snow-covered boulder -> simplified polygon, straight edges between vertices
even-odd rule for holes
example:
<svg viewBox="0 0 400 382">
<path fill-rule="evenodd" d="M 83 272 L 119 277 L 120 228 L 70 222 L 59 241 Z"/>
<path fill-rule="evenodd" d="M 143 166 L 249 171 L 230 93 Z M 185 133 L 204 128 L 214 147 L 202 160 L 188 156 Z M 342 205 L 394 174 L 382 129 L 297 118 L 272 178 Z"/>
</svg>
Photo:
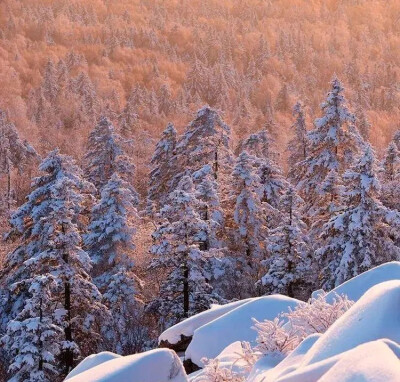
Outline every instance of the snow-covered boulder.
<svg viewBox="0 0 400 382">
<path fill-rule="evenodd" d="M 238 307 L 252 300 L 253 299 L 246 299 L 222 305 L 214 305 L 209 309 L 193 316 L 169 328 L 162 333 L 159 338 L 159 343 L 160 347 L 169 347 L 175 350 L 180 350 L 173 347 L 173 345 L 178 345 L 186 341 L 189 342 L 195 330 L 213 320 Z M 187 350 L 185 348 L 181 350 Z"/>
<path fill-rule="evenodd" d="M 93 354 L 87 357 L 80 362 L 67 376 L 65 380 L 67 380 L 75 376 L 76 375 L 86 371 L 103 363 L 111 360 L 113 359 L 120 358 L 123 356 L 110 352 L 102 352 L 97 354 Z"/>
<path fill-rule="evenodd" d="M 188 382 L 187 377 L 183 367 L 182 363 L 174 351 L 167 349 L 158 349 L 139 354 L 112 359 L 73 376 L 67 382 L 162 382 Z"/>
<path fill-rule="evenodd" d="M 331 303 L 335 296 L 345 294 L 350 300 L 357 301 L 368 290 L 374 286 L 383 282 L 393 280 L 400 280 L 400 262 L 394 261 L 378 266 L 355 277 L 340 285 L 328 293 L 327 292 L 326 298 L 327 302 Z"/>
<path fill-rule="evenodd" d="M 278 295 L 272 296 L 266 296 L 254 299 L 236 308 L 216 319 L 200 327 L 194 331 L 193 338 L 185 353 L 186 359 L 190 359 L 193 363 L 201 367 L 205 365 L 200 361 L 204 357 L 211 359 L 219 355 L 224 348 L 237 341 L 248 341 L 254 344 L 257 335 L 256 331 L 252 329 L 253 323 L 252 319 L 263 320 L 272 320 L 277 317 L 280 313 L 289 311 L 304 302 L 284 296 Z"/>
</svg>

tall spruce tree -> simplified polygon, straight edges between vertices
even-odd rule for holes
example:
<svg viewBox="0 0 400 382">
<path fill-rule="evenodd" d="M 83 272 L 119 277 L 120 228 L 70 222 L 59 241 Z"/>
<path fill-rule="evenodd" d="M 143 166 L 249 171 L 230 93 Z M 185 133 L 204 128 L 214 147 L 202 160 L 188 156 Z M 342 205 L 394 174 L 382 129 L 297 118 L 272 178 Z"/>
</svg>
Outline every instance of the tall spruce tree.
<svg viewBox="0 0 400 382">
<path fill-rule="evenodd" d="M 31 373 L 43 377 L 44 382 L 54 380 L 52 374 L 55 370 L 62 375 L 66 375 L 76 363 L 79 358 L 98 350 L 101 343 L 100 330 L 104 318 L 108 317 L 108 310 L 101 302 L 101 295 L 89 276 L 91 265 L 90 257 L 81 247 L 80 219 L 86 200 L 85 194 L 93 191 L 93 186 L 82 179 L 80 170 L 71 158 L 60 154 L 57 149 L 48 155 L 38 169 L 44 174 L 34 179 L 27 202 L 14 213 L 11 219 L 12 231 L 8 237 L 20 237 L 19 246 L 7 256 L 2 274 L 2 284 L 6 286 L 7 294 L 2 301 L 3 314 L 8 316 L 7 333 L 3 339 L 6 349 L 12 358 L 10 370 L 25 378 Z M 23 341 L 33 341 L 27 343 L 22 354 L 15 350 Z"/>
<path fill-rule="evenodd" d="M 348 169 L 352 162 L 355 154 L 359 151 L 360 141 L 356 131 L 350 128 L 355 122 L 355 116 L 348 110 L 343 93 L 344 89 L 338 79 L 334 78 L 331 83 L 331 89 L 327 96 L 326 101 L 322 104 L 323 116 L 315 120 L 315 128 L 308 133 L 308 137 L 310 144 L 308 155 L 306 159 L 299 163 L 295 180 L 298 185 L 298 189 L 306 204 L 306 208 L 309 216 L 313 216 L 318 215 L 318 205 L 321 198 L 324 198 L 326 193 L 321 187 L 332 170 L 337 172 L 341 176 L 346 169 Z"/>
<path fill-rule="evenodd" d="M 328 221 L 323 228 L 322 237 L 325 244 L 315 252 L 321 263 L 323 286 L 330 289 L 363 272 L 385 262 L 400 259 L 400 249 L 394 244 L 399 236 L 400 214 L 383 206 L 379 199 L 380 184 L 377 177 L 374 153 L 370 146 L 366 145 L 363 153 L 351 168 L 343 176 L 345 184 L 341 195 L 342 203 L 346 208 Z"/>
<path fill-rule="evenodd" d="M 134 249 L 133 237 L 135 230 L 132 226 L 131 220 L 138 220 L 137 212 L 135 207 L 137 200 L 136 194 L 132 193 L 130 185 L 115 173 L 103 188 L 101 192 L 101 198 L 92 210 L 91 219 L 85 239 L 85 244 L 89 254 L 94 262 L 94 281 L 103 296 L 103 302 L 109 309 L 112 315 L 112 322 L 107 328 L 106 336 L 112 342 L 114 350 L 121 354 L 128 354 L 134 345 L 130 341 L 131 337 L 129 331 L 135 329 L 130 326 L 132 319 L 140 308 L 139 290 L 140 282 L 135 274 L 133 261 L 129 256 L 129 252 Z"/>
<path fill-rule="evenodd" d="M 384 157 L 381 164 L 381 168 L 380 175 L 382 187 L 381 192 L 381 200 L 385 206 L 393 209 L 400 210 L 400 199 L 399 201 L 400 193 L 400 152 L 393 140 L 389 145 L 387 149 Z"/>
<path fill-rule="evenodd" d="M 178 164 L 183 171 L 182 173 L 175 177 L 172 188 L 174 189 L 182 176 L 197 170 L 207 164 L 211 165 L 213 170 L 213 176 L 219 181 L 221 188 L 226 181 L 226 177 L 230 175 L 233 163 L 233 159 L 230 147 L 230 128 L 222 120 L 217 111 L 207 106 L 205 106 L 197 112 L 196 118 L 189 124 L 177 145 L 177 156 Z"/>
<path fill-rule="evenodd" d="M 115 131 L 114 127 L 106 117 L 102 117 L 94 129 L 89 136 L 87 146 L 87 151 L 84 158 L 85 172 L 85 176 L 88 181 L 94 184 L 99 193 L 114 173 L 118 173 L 126 181 L 131 182 L 133 177 L 134 166 L 129 157 L 125 154 L 124 147 L 125 141 Z"/>
<path fill-rule="evenodd" d="M 160 140 L 157 144 L 151 160 L 152 169 L 150 173 L 147 200 L 147 213 L 151 216 L 160 209 L 160 206 L 163 206 L 170 192 L 172 191 L 171 184 L 172 179 L 178 172 L 176 156 L 177 133 L 173 124 L 169 123 L 164 131 Z"/>
<path fill-rule="evenodd" d="M 251 285 L 259 279 L 260 265 L 261 260 L 265 257 L 263 245 L 266 235 L 267 227 L 261 200 L 258 191 L 260 188 L 260 179 L 256 171 L 257 158 L 248 154 L 247 152 L 242 152 L 238 158 L 232 175 L 233 179 L 232 191 L 232 195 L 235 200 L 234 214 L 235 230 L 235 240 L 238 246 L 238 250 L 240 254 L 239 259 L 243 273 L 252 279 Z"/>
<path fill-rule="evenodd" d="M 308 155 L 309 145 L 305 113 L 304 106 L 301 102 L 297 102 L 293 108 L 293 114 L 295 121 L 291 128 L 294 130 L 294 136 L 289 142 L 287 147 L 287 151 L 289 152 L 288 164 L 291 171 L 289 171 L 289 179 L 296 179 L 296 165 L 306 159 Z"/>
<path fill-rule="evenodd" d="M 268 271 L 260 280 L 269 293 L 278 293 L 287 295 L 291 297 L 298 296 L 302 294 L 301 288 L 304 288 L 306 283 L 311 284 L 311 266 L 309 246 L 309 241 L 307 235 L 307 226 L 302 220 L 303 201 L 296 193 L 293 187 L 289 187 L 281 199 L 279 207 L 280 214 L 280 224 L 275 228 L 270 230 L 267 241 L 267 258 L 264 263 Z"/>
<path fill-rule="evenodd" d="M 209 308 L 211 304 L 222 300 L 214 293 L 209 282 L 210 274 L 208 267 L 208 252 L 200 250 L 199 244 L 207 239 L 207 226 L 198 213 L 200 204 L 195 195 L 195 189 L 190 176 L 184 176 L 179 183 L 177 189 L 170 194 L 167 204 L 161 210 L 161 215 L 165 220 L 156 230 L 153 234 L 154 244 L 151 250 L 154 257 L 150 268 L 163 268 L 167 270 L 167 276 L 161 285 L 158 297 L 149 304 L 148 310 L 160 314 L 162 327 L 169 326 L 185 318 Z"/>
</svg>

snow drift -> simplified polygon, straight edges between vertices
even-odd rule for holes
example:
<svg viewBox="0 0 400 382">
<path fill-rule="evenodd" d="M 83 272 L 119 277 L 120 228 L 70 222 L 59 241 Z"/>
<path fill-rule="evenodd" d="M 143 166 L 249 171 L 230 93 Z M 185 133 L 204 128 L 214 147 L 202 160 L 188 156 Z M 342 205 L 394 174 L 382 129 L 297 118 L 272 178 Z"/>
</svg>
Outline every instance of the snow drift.
<svg viewBox="0 0 400 382">
<path fill-rule="evenodd" d="M 246 303 L 201 327 L 195 330 L 192 341 L 186 351 L 185 356 L 198 366 L 204 366 L 201 360 L 203 357 L 210 358 L 215 358 L 226 347 L 236 341 L 247 341 L 253 344 L 257 335 L 256 331 L 252 329 L 253 323 L 252 319 L 254 318 L 258 320 L 273 319 L 278 316 L 281 312 L 287 312 L 302 303 L 298 300 L 284 296 L 276 295 L 258 298 Z"/>
<path fill-rule="evenodd" d="M 350 300 L 357 301 L 368 290 L 374 286 L 383 282 L 393 280 L 400 280 L 400 262 L 389 262 L 367 271 L 355 277 L 340 285 L 328 293 L 327 292 L 326 299 L 330 304 L 336 295 L 346 295 Z"/>
<path fill-rule="evenodd" d="M 113 359 L 120 358 L 123 356 L 110 352 L 102 352 L 100 353 L 91 355 L 87 357 L 78 364 L 67 376 L 65 380 L 67 380 L 73 377 L 78 374 L 82 373 L 105 362 L 112 360 Z"/>
<path fill-rule="evenodd" d="M 187 377 L 182 364 L 176 353 L 168 349 L 158 349 L 139 354 L 112 359 L 79 373 L 68 379 L 69 382 L 164 382 L 187 382 Z M 79 368 L 79 364 L 75 370 Z"/>
<path fill-rule="evenodd" d="M 166 341 L 171 344 L 175 344 L 179 342 L 182 338 L 182 336 L 189 337 L 193 336 L 194 331 L 198 328 L 217 318 L 238 307 L 254 299 L 245 299 L 243 300 L 237 301 L 223 305 L 214 305 L 209 309 L 194 316 L 190 317 L 179 323 L 169 328 L 162 333 L 159 338 L 159 343 Z"/>
</svg>

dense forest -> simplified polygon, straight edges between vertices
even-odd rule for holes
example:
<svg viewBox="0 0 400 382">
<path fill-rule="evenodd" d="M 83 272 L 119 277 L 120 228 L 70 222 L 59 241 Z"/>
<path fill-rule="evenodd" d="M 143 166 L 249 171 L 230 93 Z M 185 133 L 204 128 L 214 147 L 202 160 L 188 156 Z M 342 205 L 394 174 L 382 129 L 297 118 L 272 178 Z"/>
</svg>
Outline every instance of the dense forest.
<svg viewBox="0 0 400 382">
<path fill-rule="evenodd" d="M 85 356 L 104 350 L 126 355 L 152 348 L 159 334 L 170 326 L 209 307 L 249 297 L 278 293 L 306 301 L 317 288 L 328 290 L 373 267 L 400 258 L 400 152 L 398 62 L 400 6 L 396 1 L 256 1 L 159 1 L 155 0 L 29 1 L 6 0 L 0 4 L 0 157 L 2 233 L 0 291 L 1 379 L 16 376 L 16 381 L 59 381 Z"/>
</svg>

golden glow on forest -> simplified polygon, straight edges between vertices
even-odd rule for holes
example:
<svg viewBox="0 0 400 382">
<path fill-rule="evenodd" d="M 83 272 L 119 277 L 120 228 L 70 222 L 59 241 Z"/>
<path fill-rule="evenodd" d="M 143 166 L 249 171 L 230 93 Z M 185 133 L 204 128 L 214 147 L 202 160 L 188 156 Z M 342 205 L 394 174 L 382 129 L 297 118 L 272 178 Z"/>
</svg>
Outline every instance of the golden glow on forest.
<svg viewBox="0 0 400 382">
<path fill-rule="evenodd" d="M 319 115 L 319 105 L 327 90 L 329 81 L 335 72 L 346 87 L 346 95 L 354 107 L 361 105 L 373 126 L 371 140 L 379 149 L 386 145 L 397 127 L 399 114 L 400 4 L 397 0 L 317 0 L 238 1 L 200 0 L 165 1 L 161 0 L 74 0 L 33 0 L 29 1 L 7 0 L 0 3 L 0 107 L 6 110 L 22 134 L 43 152 L 57 144 L 66 152 L 80 157 L 88 131 L 93 127 L 92 120 L 85 117 L 81 101 L 65 93 L 56 100 L 44 122 L 37 123 L 32 116 L 36 90 L 41 86 L 48 59 L 56 66 L 60 59 L 66 62 L 74 56 L 76 61 L 68 63 L 68 81 L 84 73 L 88 74 L 96 93 L 96 115 L 111 110 L 113 116 L 119 115 L 132 89 L 138 85 L 146 89 L 143 105 L 137 105 L 139 120 L 134 139 L 141 141 L 137 153 L 138 163 L 147 161 L 153 144 L 168 121 L 173 121 L 181 130 L 201 104 L 207 103 L 222 110 L 226 121 L 233 127 L 235 139 L 257 130 L 267 122 L 273 120 L 277 127 L 278 143 L 286 142 L 291 121 L 291 108 L 298 98 L 307 105 L 310 120 Z M 168 86 L 171 107 L 164 111 L 157 105 L 149 106 L 152 101 L 160 103 L 160 88 Z"/>
</svg>

